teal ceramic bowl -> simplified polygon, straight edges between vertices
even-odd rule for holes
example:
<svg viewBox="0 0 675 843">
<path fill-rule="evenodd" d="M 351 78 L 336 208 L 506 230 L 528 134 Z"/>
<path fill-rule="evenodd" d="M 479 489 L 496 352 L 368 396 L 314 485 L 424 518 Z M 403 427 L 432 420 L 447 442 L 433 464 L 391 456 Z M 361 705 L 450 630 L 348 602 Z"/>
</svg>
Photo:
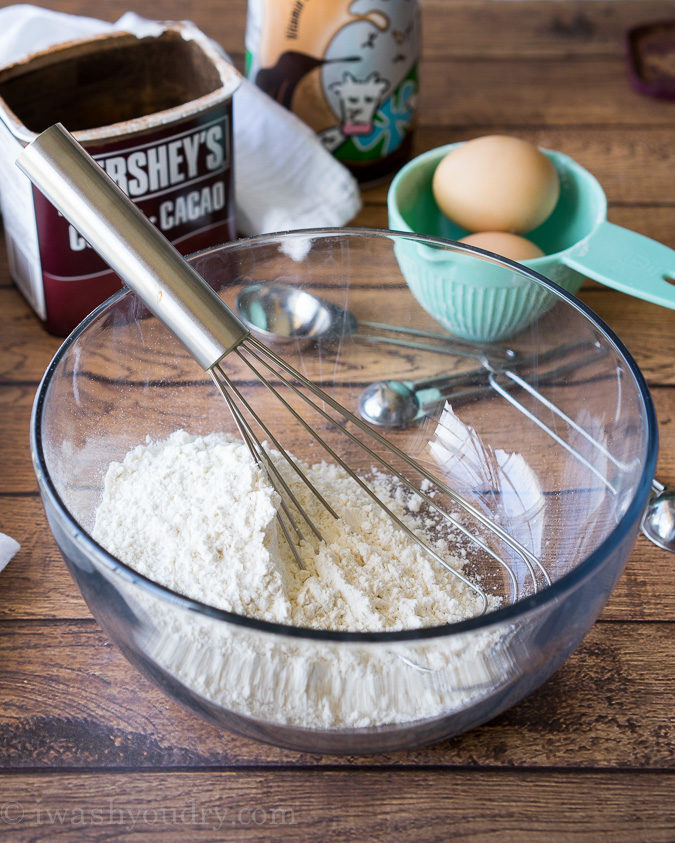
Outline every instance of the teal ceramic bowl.
<svg viewBox="0 0 675 843">
<path fill-rule="evenodd" d="M 598 181 L 574 160 L 560 152 L 542 149 L 555 166 L 561 185 L 560 197 L 551 215 L 541 226 L 525 235 L 542 249 L 545 256 L 522 262 L 525 266 L 541 274 L 571 293 L 576 293 L 587 276 L 615 288 L 671 308 L 675 307 L 675 287 L 670 277 L 675 278 L 675 251 L 646 237 L 607 222 L 607 199 Z M 483 342 L 505 339 L 517 333 L 552 307 L 556 299 L 554 293 L 544 287 L 531 284 L 501 259 L 498 263 L 477 262 L 464 252 L 450 253 L 419 244 L 403 241 L 397 244 L 397 257 L 406 280 L 416 300 L 450 332 L 467 339 Z M 450 144 L 419 155 L 400 170 L 388 192 L 389 229 L 424 234 L 456 241 L 470 233 L 449 220 L 438 207 L 432 194 L 432 177 L 438 163 L 448 152 L 462 144 Z"/>
</svg>

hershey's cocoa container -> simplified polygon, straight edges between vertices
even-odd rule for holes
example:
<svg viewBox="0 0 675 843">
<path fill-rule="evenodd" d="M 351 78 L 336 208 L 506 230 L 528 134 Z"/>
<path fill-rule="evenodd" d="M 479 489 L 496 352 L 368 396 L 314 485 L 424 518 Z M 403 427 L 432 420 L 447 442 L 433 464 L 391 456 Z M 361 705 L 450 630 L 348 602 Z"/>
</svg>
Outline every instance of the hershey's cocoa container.
<svg viewBox="0 0 675 843">
<path fill-rule="evenodd" d="M 11 276 L 51 333 L 66 335 L 84 316 L 121 286 L 120 281 L 81 237 L 15 166 L 17 152 L 51 124 L 61 122 L 183 254 L 231 239 L 235 236 L 232 149 L 232 97 L 240 76 L 201 32 L 191 25 L 168 22 L 147 38 L 118 32 L 58 45 L 0 70 L 0 194 Z"/>
<path fill-rule="evenodd" d="M 363 182 L 374 181 L 398 169 L 409 155 L 414 127 L 418 89 L 418 67 L 421 45 L 420 15 L 418 0 L 249 0 L 246 36 L 246 73 L 260 88 L 297 115 L 317 132 L 323 144 Z"/>
</svg>

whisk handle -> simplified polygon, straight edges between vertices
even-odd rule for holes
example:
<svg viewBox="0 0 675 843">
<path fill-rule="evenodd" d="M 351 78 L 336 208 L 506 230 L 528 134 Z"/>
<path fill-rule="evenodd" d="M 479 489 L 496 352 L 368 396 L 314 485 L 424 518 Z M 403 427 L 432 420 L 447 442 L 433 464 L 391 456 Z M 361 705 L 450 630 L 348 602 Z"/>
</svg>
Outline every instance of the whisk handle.
<svg viewBox="0 0 675 843">
<path fill-rule="evenodd" d="M 176 249 L 146 217 L 61 124 L 55 124 L 42 133 L 17 156 L 18 166 L 158 318 L 162 320 L 204 368 L 209 369 L 248 336 L 248 331 L 240 320 L 184 259 Z"/>
</svg>

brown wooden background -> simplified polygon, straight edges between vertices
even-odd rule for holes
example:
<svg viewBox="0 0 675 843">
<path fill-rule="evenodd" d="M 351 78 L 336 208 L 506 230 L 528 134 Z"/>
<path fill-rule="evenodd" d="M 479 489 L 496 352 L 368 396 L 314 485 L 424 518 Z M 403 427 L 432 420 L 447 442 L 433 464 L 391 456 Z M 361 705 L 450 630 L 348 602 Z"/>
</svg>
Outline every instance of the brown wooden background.
<svg viewBox="0 0 675 843">
<path fill-rule="evenodd" d="M 37 383 L 59 341 L 46 334 L 9 279 L 3 247 L 0 263 L 0 528 L 19 540 L 23 548 L 0 578 L 0 832 L 18 840 L 86 837 L 126 839 L 140 834 L 189 839 L 489 839 L 675 840 L 673 767 L 675 559 L 640 538 L 608 607 L 577 653 L 544 687 L 510 711 L 480 729 L 440 744 L 409 752 L 359 758 L 304 755 L 275 749 L 222 733 L 182 710 L 139 676 L 101 633 L 67 574 L 44 518 L 28 451 L 29 412 Z M 508 132 L 568 153 L 598 176 L 610 200 L 610 219 L 675 246 L 675 104 L 642 98 L 630 89 L 624 66 L 624 31 L 633 23 L 675 16 L 673 0 L 571 2 L 464 0 L 423 0 L 424 54 L 417 151 L 490 132 Z M 658 477 L 675 483 L 675 314 L 589 283 L 580 295 L 626 342 L 650 382 L 660 422 L 661 448 Z M 245 0 L 136 0 L 135 10 L 150 17 L 193 20 L 229 51 L 242 67 Z M 52 8 L 114 19 L 129 8 L 128 0 L 53 0 Z M 366 192 L 358 224 L 386 227 L 386 185 Z"/>
</svg>

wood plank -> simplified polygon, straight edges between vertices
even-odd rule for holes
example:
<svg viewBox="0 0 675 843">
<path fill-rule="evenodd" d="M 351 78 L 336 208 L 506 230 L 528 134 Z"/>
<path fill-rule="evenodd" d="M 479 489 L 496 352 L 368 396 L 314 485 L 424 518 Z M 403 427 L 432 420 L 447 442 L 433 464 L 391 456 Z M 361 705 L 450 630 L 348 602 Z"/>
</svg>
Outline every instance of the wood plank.
<svg viewBox="0 0 675 843">
<path fill-rule="evenodd" d="M 0 454 L 0 491 L 4 493 L 20 493 L 37 492 L 37 484 L 32 467 L 29 445 L 31 407 L 37 387 L 31 384 L 27 386 L 17 386 L 1 385 L 0 390 L 0 417 L 6 436 Z M 3 513 L 4 524 L 11 516 L 11 504 L 0 499 L 0 509 Z"/>
<path fill-rule="evenodd" d="M 583 56 L 623 56 L 626 29 L 645 21 L 663 19 L 672 16 L 672 5 L 668 2 L 635 1 L 587 3 L 583 1 L 561 3 L 548 0 L 531 0 L 524 2 L 495 3 L 472 0 L 426 0 L 421 4 L 425 58 L 437 58 L 475 56 L 519 60 L 536 57 L 542 61 L 553 61 Z"/>
<path fill-rule="evenodd" d="M 499 125 L 492 127 L 455 128 L 449 129 L 422 126 L 418 129 L 415 141 L 415 154 L 449 142 L 464 140 L 493 131 L 516 134 L 534 143 L 566 152 L 594 173 L 604 187 L 610 202 L 609 218 L 618 224 L 633 228 L 675 247 L 675 235 L 672 223 L 672 204 L 655 208 L 618 208 L 615 203 L 646 204 L 670 202 L 674 187 L 675 158 L 671 129 L 643 129 L 603 127 L 588 129 L 550 127 L 534 128 Z M 386 211 L 375 218 L 370 215 L 369 204 L 385 204 L 388 182 L 364 192 L 367 216 L 358 215 L 354 224 L 386 227 Z M 0 286 L 12 286 L 7 268 L 4 240 L 0 246 Z M 21 317 L 3 309 L 9 318 L 28 318 L 31 325 L 40 325 L 29 309 L 21 310 Z"/>
<path fill-rule="evenodd" d="M 2 574 L 2 592 L 5 597 L 0 608 L 0 619 L 25 618 L 91 618 L 90 613 L 66 567 L 50 530 L 40 499 L 37 495 L 32 496 L 12 497 L 0 496 L 0 521 L 3 531 L 15 538 L 22 548 Z"/>
<path fill-rule="evenodd" d="M 663 354 L 656 354 L 649 341 L 650 331 L 653 338 L 656 334 L 646 315 L 655 306 L 645 303 L 632 314 L 624 315 L 624 310 L 613 296 L 597 290 L 583 290 L 583 299 L 611 324 L 618 324 L 620 336 L 624 338 L 646 377 L 654 383 L 663 382 L 666 387 L 652 386 L 651 390 L 655 405 L 660 428 L 660 461 L 657 473 L 666 481 L 675 482 L 675 391 L 671 387 L 675 381 L 675 373 L 667 355 L 672 353 L 673 339 L 663 343 Z M 4 438 L 4 446 L 0 454 L 0 494 L 23 494 L 37 491 L 37 487 L 28 447 L 30 416 L 35 393 L 35 385 L 4 385 L 0 390 L 0 417 Z M 174 427 L 180 426 L 181 416 L 177 415 Z M 646 331 L 647 339 L 642 338 L 640 330 Z"/>
<path fill-rule="evenodd" d="M 675 383 L 675 371 L 672 366 L 675 335 L 670 326 L 674 323 L 672 313 L 648 302 L 619 293 L 589 288 L 581 290 L 580 297 L 609 324 L 627 346 L 641 367 L 646 378 L 651 382 L 662 385 Z M 18 385 L 37 384 L 60 343 L 59 339 L 37 329 L 38 322 L 17 290 L 6 288 L 0 290 L 0 311 L 5 314 L 4 323 L 7 327 L 0 338 L 0 382 Z M 396 309 L 405 308 L 405 301 L 393 297 L 388 300 L 387 318 L 396 324 Z M 365 312 L 370 312 L 372 291 L 364 289 L 359 295 Z M 383 352 L 381 363 L 387 357 Z M 401 277 L 397 272 L 397 284 Z M 418 308 L 421 320 L 422 311 Z M 107 362 L 108 372 L 111 364 Z"/>
<path fill-rule="evenodd" d="M 201 0 L 187 3 L 180 0 L 162 0 L 159 4 L 150 0 L 137 0 L 132 9 L 139 15 L 152 19 L 167 20 L 191 20 L 230 53 L 243 53 L 246 16 L 246 0 Z M 103 3 L 92 6 L 91 0 L 59 0 L 55 3 L 48 0 L 38 0 L 34 5 L 53 9 L 70 14 L 89 16 L 112 22 L 116 20 L 129 10 L 129 3 L 124 0 L 107 0 Z"/>
<path fill-rule="evenodd" d="M 675 213 L 672 206 L 634 205 L 610 204 L 608 218 L 611 222 L 633 230 L 667 245 L 675 246 L 675 228 L 672 223 Z M 383 197 L 380 201 L 367 199 L 359 213 L 350 225 L 371 228 L 388 229 L 388 211 Z M 612 295 L 611 289 L 595 281 L 587 280 L 584 285 L 584 289 L 594 289 L 605 290 Z M 660 322 L 669 322 L 672 316 L 665 309 L 660 315 Z"/>
<path fill-rule="evenodd" d="M 424 0 L 421 6 L 425 58 L 473 56 L 519 59 L 533 57 L 548 61 L 577 56 L 623 56 L 624 34 L 628 28 L 644 21 L 664 19 L 672 14 L 671 0 L 624 0 L 620 3 L 603 0 L 591 3 L 580 1 L 562 3 L 546 0 L 531 0 L 501 4 L 471 0 Z M 187 16 L 231 54 L 243 52 L 246 11 L 246 0 L 202 0 L 188 5 L 178 0 L 162 0 L 161 15 L 163 19 L 183 19 Z M 59 0 L 58 8 L 74 14 L 97 15 L 112 22 L 129 9 L 124 0 L 106 0 L 105 5 L 92 11 L 90 0 Z M 138 0 L 134 8 L 141 14 L 152 18 L 158 15 L 157 5 L 146 0 Z"/>
<path fill-rule="evenodd" d="M 610 204 L 608 218 L 611 222 L 633 230 L 667 245 L 675 246 L 675 229 L 673 225 L 674 212 L 672 206 L 634 205 Z M 361 227 L 385 229 L 389 226 L 387 207 L 383 196 L 380 201 L 367 199 L 358 215 L 354 219 L 350 225 Z M 610 288 L 592 280 L 587 280 L 584 285 L 585 289 L 599 289 L 611 292 Z M 665 310 L 661 315 L 661 321 L 670 319 L 670 314 Z"/>
<path fill-rule="evenodd" d="M 624 343 L 635 359 L 650 384 L 675 384 L 675 368 L 672 363 L 675 358 L 675 314 L 671 311 L 665 311 L 656 305 L 618 293 L 607 294 L 604 290 L 590 289 L 582 289 L 578 296 L 607 323 Z"/>
<path fill-rule="evenodd" d="M 670 591 L 675 585 L 675 576 L 672 563 L 672 555 L 656 547 L 644 536 L 640 534 L 621 577 L 618 582 L 602 615 L 602 620 L 626 620 L 639 621 L 662 620 L 675 621 L 675 602 L 664 595 L 664 589 Z"/>
<path fill-rule="evenodd" d="M 675 757 L 672 715 L 672 674 L 670 666 L 675 630 L 672 624 L 596 624 L 578 650 L 548 682 L 521 703 L 481 728 L 427 748 L 367 756 L 320 756 L 272 748 L 222 732 L 175 704 L 137 673 L 93 623 L 4 623 L 0 629 L 0 650 L 3 668 L 0 678 L 0 769 L 41 768 L 69 769 L 203 767 L 315 764 L 402 765 L 420 764 L 456 767 L 546 767 L 669 768 Z"/>
<path fill-rule="evenodd" d="M 672 114 L 662 104 L 635 92 L 630 85 L 622 58 L 579 58 L 569 55 L 544 63 L 540 58 L 512 60 L 508 55 L 489 58 L 472 54 L 463 58 L 461 49 L 451 58 L 424 58 L 421 65 L 420 111 L 424 124 L 449 127 L 454 131 L 470 129 L 473 135 L 496 132 L 501 124 L 511 133 L 529 126 L 554 126 L 597 129 L 605 126 L 639 128 L 662 128 L 672 123 Z M 476 98 L 474 92 L 492 88 L 500 90 L 499 100 Z M 230 53 L 234 65 L 243 72 L 244 54 Z M 547 91 L 546 99 L 541 97 L 542 79 Z M 483 129 L 477 133 L 472 127 Z"/>
<path fill-rule="evenodd" d="M 643 205 L 633 204 L 625 205 L 624 204 L 610 204 L 608 217 L 611 222 L 633 230 L 653 239 L 675 248 L 675 208 L 669 205 L 659 206 L 647 204 Z M 381 200 L 366 198 L 362 209 L 350 225 L 372 228 L 388 228 L 388 220 L 386 202 L 380 192 Z M 0 268 L 0 286 L 3 277 Z M 664 311 L 663 318 L 667 318 L 668 314 Z"/>
<path fill-rule="evenodd" d="M 96 390 L 101 399 L 92 403 L 87 422 L 80 427 L 77 413 L 63 412 L 50 420 L 47 436 L 54 445 L 49 451 L 47 468 L 58 479 L 61 465 L 67 473 L 68 484 L 59 484 L 59 490 L 77 517 L 88 527 L 104 475 L 111 461 L 123 459 L 127 452 L 147 438 L 162 439 L 180 428 L 201 435 L 219 431 L 237 435 L 236 429 L 220 399 L 205 386 L 202 391 L 190 386 L 190 404 L 181 403 L 185 386 L 157 389 L 151 402 L 120 400 L 117 389 Z M 573 471 L 577 464 L 558 447 L 552 448 L 551 436 L 523 419 L 523 412 L 515 409 L 502 398 L 494 395 L 492 400 L 457 405 L 462 422 L 478 430 L 483 442 L 492 447 L 523 453 L 537 475 L 541 494 L 550 496 L 547 509 L 547 526 L 558 536 L 558 517 L 575 518 L 584 515 L 585 497 L 566 493 L 592 488 L 599 491 L 597 476 L 586 472 L 580 475 Z M 310 460 L 325 455 L 304 429 L 279 412 L 279 403 L 258 383 L 246 387 L 247 396 L 290 451 Z M 369 471 L 373 463 L 373 455 L 361 450 L 337 428 L 306 410 L 305 416 L 323 438 L 358 470 Z M 388 432 L 388 441 L 424 459 L 424 442 L 435 433 L 436 416 L 411 429 Z M 627 419 L 613 434 L 611 447 L 615 457 L 631 464 L 625 484 L 637 481 L 641 469 L 623 433 L 630 435 L 632 420 Z M 585 400 L 584 409 L 600 419 L 617 400 L 617 384 L 608 380 L 602 383 L 608 390 L 592 389 L 593 402 Z M 545 388 L 546 397 L 564 407 L 579 389 L 585 392 L 592 381 L 582 381 L 573 387 Z M 331 393 L 340 402 L 355 409 L 361 388 L 346 390 L 332 387 Z M 526 399 L 522 411 L 535 410 L 541 417 L 541 407 Z M 612 517 L 610 499 L 603 496 L 605 519 Z M 597 511 L 603 534 L 611 528 Z M 561 424 L 558 431 L 561 436 L 569 436 L 569 431 Z M 401 462 L 390 454 L 386 462 L 397 465 Z M 566 567 L 568 558 L 565 552 L 559 561 Z M 85 385 L 80 385 L 80 396 L 85 394 Z M 580 419 L 578 405 L 572 412 Z M 133 396 L 142 394 L 139 386 Z"/>
<path fill-rule="evenodd" d="M 0 381 L 8 382 L 27 381 L 37 384 L 52 357 L 60 345 L 62 340 L 47 333 L 26 301 L 15 287 L 0 289 L 0 311 L 5 329 L 0 344 Z"/>
<path fill-rule="evenodd" d="M 648 204 L 622 204 L 612 203 L 609 207 L 608 217 L 611 222 L 636 231 L 646 236 L 675 248 L 675 230 L 673 224 L 675 213 L 673 206 Z M 363 208 L 350 223 L 349 226 L 384 229 L 388 228 L 388 216 L 385 196 L 379 187 L 376 196 L 371 198 L 372 191 L 365 192 Z M 15 288 L 9 273 L 6 262 L 6 254 L 3 242 L 0 246 L 0 288 Z M 42 327 L 37 321 L 36 327 Z"/>
<path fill-rule="evenodd" d="M 478 58 L 467 60 L 451 58 L 423 61 L 420 68 L 420 109 L 426 124 L 456 128 L 479 125 L 483 127 L 541 125 L 656 127 L 673 123 L 673 104 L 640 95 L 630 87 L 623 59 L 619 58 L 582 58 L 576 56 L 560 61 L 493 59 L 485 60 Z M 477 96 L 477 92 L 496 92 L 488 95 Z"/>
<path fill-rule="evenodd" d="M 31 841 L 48 834 L 49 840 L 107 838 L 177 840 L 311 840 L 439 841 L 461 836 L 474 841 L 536 841 L 545 838 L 593 842 L 602 839 L 628 843 L 637 840 L 672 841 L 673 813 L 673 777 L 635 772 L 617 777 L 602 773 L 565 774 L 510 771 L 504 773 L 428 771 L 330 771 L 221 772 L 137 774 L 132 778 L 123 773 L 83 777 L 75 775 L 47 776 L 19 775 L 2 782 L 13 841 Z"/>
<path fill-rule="evenodd" d="M 87 617 L 88 613 L 63 567 L 58 551 L 50 533 L 38 497 L 24 497 L 35 493 L 37 487 L 27 445 L 28 424 L 33 396 L 33 387 L 5 387 L 0 392 L 0 421 L 5 437 L 0 464 L 0 520 L 5 531 L 22 543 L 22 550 L 2 576 L 7 599 L 0 608 L 0 617 L 13 618 L 42 617 Z M 626 571 L 619 583 L 604 617 L 616 619 L 673 619 L 675 615 L 675 590 L 669 584 L 672 580 L 672 568 L 668 554 L 658 550 L 641 537 L 638 541 Z M 675 389 L 653 389 L 661 436 L 660 459 L 657 474 L 664 482 L 673 482 L 675 476 Z"/>
<path fill-rule="evenodd" d="M 610 203 L 609 218 L 618 224 L 634 229 L 675 248 L 672 195 L 674 187 L 675 157 L 672 140 L 672 130 L 668 128 L 654 128 L 646 129 L 627 127 L 620 129 L 604 126 L 591 129 L 556 127 L 512 127 L 503 124 L 490 127 L 478 126 L 446 129 L 435 126 L 420 125 L 415 136 L 415 155 L 446 143 L 464 140 L 494 131 L 514 134 L 536 144 L 565 152 L 591 171 L 602 184 Z M 386 211 L 379 211 L 371 206 L 385 206 L 389 180 L 363 192 L 365 207 L 352 224 L 386 228 Z M 3 238 L 0 243 L 0 286 L 13 286 L 7 269 L 5 244 Z M 627 204 L 631 207 L 622 207 L 617 203 Z M 31 324 L 40 324 L 35 318 Z"/>
<path fill-rule="evenodd" d="M 89 619 L 90 614 L 66 568 L 48 526 L 40 500 L 37 496 L 20 497 L 4 496 L 0 498 L 0 522 L 4 531 L 19 541 L 21 550 L 2 574 L 3 600 L 0 604 L 0 620 L 44 619 Z M 626 567 L 602 616 L 604 620 L 637 621 L 675 621 L 675 575 L 670 554 L 655 548 L 645 537 L 639 536 Z M 675 472 L 670 475 L 659 473 L 664 479 L 675 476 Z"/>
<path fill-rule="evenodd" d="M 477 113 L 472 116 L 470 125 L 464 126 L 454 123 L 447 128 L 430 125 L 430 121 L 415 133 L 413 155 L 444 145 L 492 133 L 515 135 L 543 147 L 558 150 L 570 156 L 596 176 L 611 203 L 667 204 L 672 214 L 672 198 L 675 185 L 675 153 L 672 128 L 647 128 L 627 126 L 620 128 L 603 125 L 591 128 L 516 125 L 507 121 L 494 121 L 482 124 Z M 363 192 L 365 202 L 385 202 L 389 181 Z M 675 104 L 672 111 L 667 119 L 672 123 L 675 118 Z M 674 246 L 672 229 L 666 243 Z M 621 224 L 632 226 L 630 219 Z"/>
</svg>

